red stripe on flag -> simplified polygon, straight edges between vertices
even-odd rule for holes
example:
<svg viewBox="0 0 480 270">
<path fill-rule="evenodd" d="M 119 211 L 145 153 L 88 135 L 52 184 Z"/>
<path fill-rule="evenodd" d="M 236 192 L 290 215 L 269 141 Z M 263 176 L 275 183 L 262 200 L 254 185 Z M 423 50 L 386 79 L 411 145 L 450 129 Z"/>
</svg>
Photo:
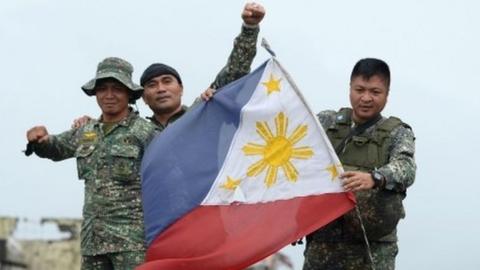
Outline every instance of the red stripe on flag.
<svg viewBox="0 0 480 270">
<path fill-rule="evenodd" d="M 312 232 L 334 220 L 354 207 L 353 195 L 349 193 L 336 193 L 304 197 L 258 204 L 247 204 L 212 206 L 200 206 L 176 222 L 155 239 L 147 250 L 146 262 L 136 270 L 166 270 L 241 269 L 245 268 L 275 252 L 294 241 Z"/>
</svg>

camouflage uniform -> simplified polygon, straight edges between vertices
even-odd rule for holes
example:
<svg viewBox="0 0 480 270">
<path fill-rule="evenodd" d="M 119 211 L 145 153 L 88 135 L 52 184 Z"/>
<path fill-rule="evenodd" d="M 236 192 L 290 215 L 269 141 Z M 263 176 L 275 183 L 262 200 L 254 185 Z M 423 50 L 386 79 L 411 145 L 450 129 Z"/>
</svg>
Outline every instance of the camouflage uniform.
<svg viewBox="0 0 480 270">
<path fill-rule="evenodd" d="M 305 261 L 303 269 L 319 270 L 323 269 L 330 270 L 371 270 L 370 260 L 366 252 L 365 244 L 360 242 L 331 242 L 309 241 L 307 247 L 308 247 L 305 251 Z M 376 270 L 394 270 L 395 258 L 398 252 L 397 246 L 395 242 L 371 242 L 370 245 Z"/>
<path fill-rule="evenodd" d="M 131 251 L 127 252 L 123 252 L 111 253 L 94 256 L 83 256 L 81 262 L 82 270 L 111 270 L 115 269 L 120 270 L 126 270 L 133 269 L 137 266 L 144 262 L 145 252 L 141 251 L 134 252 Z"/>
<path fill-rule="evenodd" d="M 33 149 L 38 156 L 58 161 L 73 157 L 77 158 L 78 178 L 85 180 L 85 194 L 81 235 L 81 249 L 82 255 L 93 255 L 131 251 L 145 251 L 143 217 L 140 192 L 141 188 L 139 169 L 144 150 L 154 134 L 155 128 L 152 124 L 141 118 L 134 112 L 130 112 L 127 118 L 116 124 L 105 134 L 103 130 L 103 123 L 96 120 L 91 121 L 83 127 L 67 131 L 58 135 L 50 135 L 47 144 L 36 144 Z"/>
<path fill-rule="evenodd" d="M 249 73 L 251 65 L 256 54 L 256 46 L 259 30 L 259 26 L 252 26 L 242 25 L 241 32 L 234 40 L 234 46 L 230 54 L 226 64 L 217 75 L 213 83 L 209 86 L 214 89 L 218 89 L 226 85 L 231 82 L 236 80 Z M 188 110 L 188 106 L 182 106 L 181 110 L 170 118 L 165 125 L 162 124 L 156 120 L 154 116 L 146 118 L 157 126 L 160 131 L 162 131 L 171 123 L 175 121 L 183 115 Z M 201 99 L 197 99 L 192 106 L 201 101 Z"/>
<path fill-rule="evenodd" d="M 414 159 L 414 135 L 410 127 L 394 117 L 386 118 L 382 117 L 379 121 L 357 136 L 352 137 L 346 144 L 339 156 L 346 171 L 366 171 L 377 170 L 385 177 L 386 183 L 384 189 L 373 189 L 365 191 L 356 192 L 357 201 L 368 236 L 376 269 L 394 269 L 395 258 L 398 253 L 396 227 L 398 220 L 405 216 L 402 201 L 406 194 L 406 189 L 414 182 L 416 166 Z M 371 269 L 370 262 L 363 239 L 363 234 L 356 214 L 354 209 L 347 214 L 308 236 L 305 257 L 304 270 L 317 269 Z M 351 118 L 351 109 L 343 108 L 339 112 L 331 111 L 324 111 L 318 114 L 319 119 L 334 147 L 339 143 L 340 139 L 345 137 L 353 126 Z"/>
</svg>

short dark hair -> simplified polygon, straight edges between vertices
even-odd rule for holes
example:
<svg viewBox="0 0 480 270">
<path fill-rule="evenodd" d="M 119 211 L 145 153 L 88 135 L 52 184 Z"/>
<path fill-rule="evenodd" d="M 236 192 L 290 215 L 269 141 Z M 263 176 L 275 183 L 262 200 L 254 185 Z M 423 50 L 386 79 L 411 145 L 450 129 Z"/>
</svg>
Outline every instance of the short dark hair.
<svg viewBox="0 0 480 270">
<path fill-rule="evenodd" d="M 365 58 L 358 61 L 355 65 L 352 71 L 350 79 L 352 81 L 356 77 L 361 76 L 363 79 L 368 80 L 372 77 L 376 75 L 380 77 L 385 81 L 385 85 L 389 88 L 390 84 L 390 70 L 388 64 L 382 60 L 373 58 Z"/>
</svg>

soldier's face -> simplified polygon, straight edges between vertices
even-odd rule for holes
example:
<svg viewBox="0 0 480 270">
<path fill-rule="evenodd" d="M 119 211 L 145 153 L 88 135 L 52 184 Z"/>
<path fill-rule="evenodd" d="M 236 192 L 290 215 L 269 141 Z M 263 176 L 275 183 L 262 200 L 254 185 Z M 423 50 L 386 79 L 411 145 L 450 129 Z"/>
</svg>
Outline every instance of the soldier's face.
<svg viewBox="0 0 480 270">
<path fill-rule="evenodd" d="M 361 75 L 353 78 L 350 83 L 350 100 L 353 111 L 353 120 L 357 123 L 363 123 L 377 116 L 382 111 L 386 104 L 388 95 L 388 89 L 384 81 L 381 77 L 374 75 L 369 80 L 365 80 Z"/>
<path fill-rule="evenodd" d="M 98 81 L 96 88 L 95 86 L 95 91 L 97 102 L 101 109 L 104 116 L 113 117 L 123 115 L 128 112 L 128 108 L 129 94 L 128 88 L 124 85 L 116 80 L 110 79 Z"/>
<path fill-rule="evenodd" d="M 144 88 L 143 98 L 145 102 L 152 110 L 156 115 L 160 115 L 171 114 L 181 109 L 181 97 L 183 93 L 183 86 L 178 83 L 177 79 L 173 76 L 169 74 L 159 76 L 155 77 L 145 83 Z"/>
</svg>

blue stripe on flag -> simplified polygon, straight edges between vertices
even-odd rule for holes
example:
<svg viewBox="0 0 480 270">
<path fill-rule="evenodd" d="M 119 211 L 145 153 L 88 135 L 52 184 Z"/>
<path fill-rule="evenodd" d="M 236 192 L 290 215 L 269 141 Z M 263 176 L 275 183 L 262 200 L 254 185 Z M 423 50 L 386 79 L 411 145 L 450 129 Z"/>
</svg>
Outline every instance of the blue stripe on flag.
<svg viewBox="0 0 480 270">
<path fill-rule="evenodd" d="M 141 173 L 142 179 L 142 195 L 144 214 L 146 238 L 148 245 L 166 228 L 184 215 L 198 206 L 208 193 L 222 165 L 234 135 L 239 125 L 241 109 L 250 99 L 260 80 L 267 62 L 248 75 L 220 89 L 211 101 L 202 103 L 194 107 L 160 134 L 156 136 L 147 149 L 143 157 Z"/>
</svg>

